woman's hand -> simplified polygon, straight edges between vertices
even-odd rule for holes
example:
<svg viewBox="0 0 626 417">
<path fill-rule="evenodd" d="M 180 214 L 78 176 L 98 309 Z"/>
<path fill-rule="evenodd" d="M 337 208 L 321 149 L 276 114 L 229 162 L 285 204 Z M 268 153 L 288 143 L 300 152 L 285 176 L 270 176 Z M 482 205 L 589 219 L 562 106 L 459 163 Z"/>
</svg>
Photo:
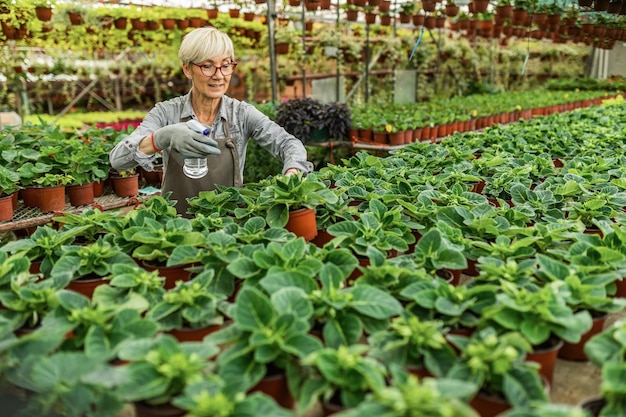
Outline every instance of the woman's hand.
<svg viewBox="0 0 626 417">
<path fill-rule="evenodd" d="M 291 168 L 286 171 L 285 171 L 284 175 L 287 176 L 294 175 L 292 174 L 297 174 L 299 172 L 298 169 L 294 168 Z"/>
</svg>

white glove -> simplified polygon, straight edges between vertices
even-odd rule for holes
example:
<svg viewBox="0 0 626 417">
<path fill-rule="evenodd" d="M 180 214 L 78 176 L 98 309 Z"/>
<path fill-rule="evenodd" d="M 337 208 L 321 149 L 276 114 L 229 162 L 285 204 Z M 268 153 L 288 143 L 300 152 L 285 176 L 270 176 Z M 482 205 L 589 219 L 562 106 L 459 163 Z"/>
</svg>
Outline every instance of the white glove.
<svg viewBox="0 0 626 417">
<path fill-rule="evenodd" d="M 197 133 L 189 128 L 185 122 L 175 124 L 166 126 L 159 129 L 154 132 L 154 142 L 157 147 L 161 149 L 166 149 L 170 147 L 180 153 L 183 158 L 205 158 L 211 154 L 220 154 L 221 152 L 217 146 L 217 142 L 201 133 Z"/>
</svg>

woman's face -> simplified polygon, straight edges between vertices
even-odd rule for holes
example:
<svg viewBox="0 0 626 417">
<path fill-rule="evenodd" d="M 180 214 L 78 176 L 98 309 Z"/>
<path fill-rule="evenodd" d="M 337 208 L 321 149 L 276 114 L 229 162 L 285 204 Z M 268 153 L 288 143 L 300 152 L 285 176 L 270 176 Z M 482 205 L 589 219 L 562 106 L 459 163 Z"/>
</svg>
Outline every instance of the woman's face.
<svg viewBox="0 0 626 417">
<path fill-rule="evenodd" d="M 203 96 L 210 99 L 219 99 L 227 92 L 232 75 L 232 70 L 234 70 L 233 62 L 229 56 L 217 58 L 211 59 L 198 63 L 190 63 L 187 67 L 183 66 L 185 74 L 193 83 L 194 89 Z M 223 72 L 231 72 L 230 74 L 224 76 Z"/>
</svg>

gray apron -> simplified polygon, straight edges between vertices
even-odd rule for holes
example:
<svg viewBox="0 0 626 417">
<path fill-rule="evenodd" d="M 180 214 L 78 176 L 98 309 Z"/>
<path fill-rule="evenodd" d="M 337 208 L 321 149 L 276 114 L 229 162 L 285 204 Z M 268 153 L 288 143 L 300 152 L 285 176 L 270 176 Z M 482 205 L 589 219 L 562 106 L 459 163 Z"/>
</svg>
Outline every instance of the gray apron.
<svg viewBox="0 0 626 417">
<path fill-rule="evenodd" d="M 216 184 L 228 187 L 242 187 L 242 181 L 239 168 L 239 157 L 236 144 L 236 139 L 232 138 L 228 121 L 224 121 L 224 127 L 226 138 L 216 139 L 221 155 L 209 155 L 207 159 L 208 173 L 203 178 L 194 179 L 187 177 L 183 172 L 184 161 L 178 152 L 170 150 L 168 162 L 161 190 L 163 194 L 172 191 L 170 199 L 177 201 L 175 207 L 178 213 L 185 217 L 193 217 L 187 213 L 188 205 L 187 198 L 196 197 L 202 191 L 210 191 L 215 189 Z"/>
</svg>

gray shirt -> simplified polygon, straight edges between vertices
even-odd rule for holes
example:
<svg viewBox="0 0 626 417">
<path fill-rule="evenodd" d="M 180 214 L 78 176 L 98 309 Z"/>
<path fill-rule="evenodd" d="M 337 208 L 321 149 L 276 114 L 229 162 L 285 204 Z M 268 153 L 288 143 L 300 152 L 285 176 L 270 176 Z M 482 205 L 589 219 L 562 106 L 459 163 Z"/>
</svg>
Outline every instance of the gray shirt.
<svg viewBox="0 0 626 417">
<path fill-rule="evenodd" d="M 243 178 L 247 144 L 250 139 L 256 140 L 259 145 L 280 160 L 283 164 L 283 173 L 291 167 L 307 173 L 313 171 L 313 164 L 307 160 L 307 152 L 301 141 L 274 122 L 252 105 L 223 95 L 218 115 L 211 127 L 210 138 L 225 138 L 224 121 L 228 121 L 230 128 L 231 137 L 236 141 L 239 160 L 241 178 Z M 158 154 L 147 155 L 139 151 L 138 147 L 143 138 L 162 127 L 191 118 L 198 119 L 191 108 L 191 93 L 158 103 L 146 116 L 138 127 L 127 137 L 120 141 L 110 153 L 109 157 L 111 165 L 114 169 L 121 170 L 134 168 L 139 165 L 150 172 L 153 168 L 153 163 Z M 167 169 L 168 150 L 163 150 L 164 173 Z"/>
</svg>

